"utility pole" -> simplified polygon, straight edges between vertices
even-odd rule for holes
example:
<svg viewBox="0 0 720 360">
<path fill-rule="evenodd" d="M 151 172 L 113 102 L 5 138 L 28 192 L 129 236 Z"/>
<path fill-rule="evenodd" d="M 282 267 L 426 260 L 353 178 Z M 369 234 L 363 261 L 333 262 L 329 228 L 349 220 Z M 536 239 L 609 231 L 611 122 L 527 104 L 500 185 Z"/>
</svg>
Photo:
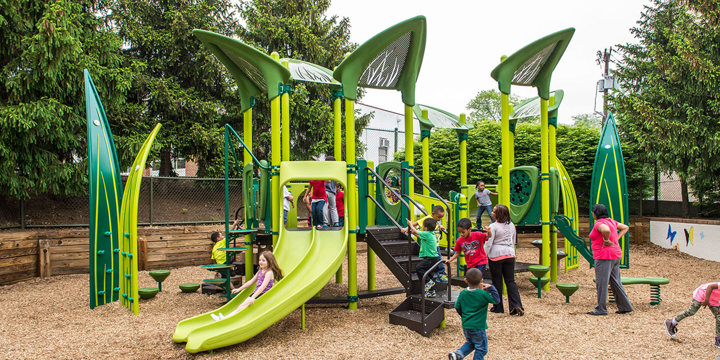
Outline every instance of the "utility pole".
<svg viewBox="0 0 720 360">
<path fill-rule="evenodd" d="M 601 128 L 603 128 L 608 113 L 607 108 L 608 99 L 607 99 L 609 87 L 610 88 L 614 86 L 614 81 L 610 81 L 609 70 L 610 59 L 612 51 L 612 47 L 606 48 L 603 52 L 597 51 L 597 57 L 596 61 L 598 65 L 604 65 L 603 78 L 603 116 L 601 120 Z"/>
</svg>

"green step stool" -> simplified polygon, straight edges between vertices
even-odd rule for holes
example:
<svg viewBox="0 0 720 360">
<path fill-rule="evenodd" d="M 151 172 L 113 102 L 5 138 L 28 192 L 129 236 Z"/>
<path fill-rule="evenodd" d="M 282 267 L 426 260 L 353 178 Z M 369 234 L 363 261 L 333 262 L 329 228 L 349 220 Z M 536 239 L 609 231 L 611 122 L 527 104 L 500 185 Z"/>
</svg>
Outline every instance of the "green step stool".
<svg viewBox="0 0 720 360">
<path fill-rule="evenodd" d="M 183 283 L 185 284 L 180 284 L 179 287 L 183 293 L 191 293 L 195 292 L 199 289 L 201 285 L 197 283 Z"/>
<path fill-rule="evenodd" d="M 569 298 L 579 289 L 579 285 L 578 284 L 570 283 L 557 283 L 556 286 L 559 291 L 566 297 L 566 303 L 569 303 Z"/>
<path fill-rule="evenodd" d="M 139 288 L 138 291 L 139 297 L 142 299 L 150 299 L 156 296 L 156 295 L 159 291 L 159 289 L 154 287 L 147 287 L 145 288 Z"/>
<path fill-rule="evenodd" d="M 537 286 L 538 290 L 538 298 L 541 298 L 541 291 L 543 286 L 549 282 L 549 278 L 544 276 L 549 272 L 551 266 L 543 265 L 531 265 L 527 268 L 534 276 L 530 277 L 530 281 Z"/>
<path fill-rule="evenodd" d="M 158 291 L 162 291 L 161 287 L 161 283 L 170 275 L 170 270 L 154 270 L 149 272 L 149 274 L 158 284 Z"/>
</svg>

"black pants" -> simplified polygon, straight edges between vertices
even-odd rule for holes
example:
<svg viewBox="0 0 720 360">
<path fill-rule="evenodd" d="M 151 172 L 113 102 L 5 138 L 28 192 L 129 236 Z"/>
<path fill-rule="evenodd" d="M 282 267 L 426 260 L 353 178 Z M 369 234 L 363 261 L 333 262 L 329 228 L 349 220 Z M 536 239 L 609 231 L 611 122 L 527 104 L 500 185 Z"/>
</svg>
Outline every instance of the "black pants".
<svg viewBox="0 0 720 360">
<path fill-rule="evenodd" d="M 489 266 L 492 278 L 492 283 L 498 291 L 500 298 L 500 302 L 492 307 L 497 312 L 503 312 L 503 283 L 507 286 L 507 290 L 509 306 L 509 310 L 516 308 L 523 308 L 522 305 L 518 289 L 514 276 L 515 258 L 510 258 L 497 261 L 489 260 Z"/>
<path fill-rule="evenodd" d="M 418 279 L 422 281 L 422 278 L 427 271 L 439 260 L 435 257 L 422 257 L 420 262 L 416 266 L 415 270 L 417 275 L 418 275 Z M 433 274 L 437 271 L 437 267 L 433 273 L 429 274 L 427 278 L 428 280 L 433 278 Z"/>
</svg>

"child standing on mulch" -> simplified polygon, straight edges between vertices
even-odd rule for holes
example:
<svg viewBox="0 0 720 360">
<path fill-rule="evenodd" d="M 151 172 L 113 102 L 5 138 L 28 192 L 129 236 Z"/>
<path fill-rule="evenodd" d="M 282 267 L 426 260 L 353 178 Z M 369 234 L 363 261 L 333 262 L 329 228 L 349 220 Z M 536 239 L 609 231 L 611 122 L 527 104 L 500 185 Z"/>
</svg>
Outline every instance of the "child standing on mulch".
<svg viewBox="0 0 720 360">
<path fill-rule="evenodd" d="M 716 325 L 714 346 L 720 349 L 720 282 L 705 283 L 694 290 L 692 303 L 688 309 L 671 319 L 666 319 L 664 323 L 668 334 L 674 339 L 676 336 L 678 323 L 688 317 L 695 315 L 698 310 L 702 307 L 708 307 L 715 318 Z"/>
<path fill-rule="evenodd" d="M 425 273 L 437 262 L 439 257 L 437 249 L 437 240 L 435 235 L 433 232 L 436 227 L 436 221 L 431 218 L 423 220 L 422 227 L 423 225 L 422 231 L 419 231 L 412 226 L 412 222 L 409 218 L 407 221 L 408 225 L 408 229 L 412 235 L 415 235 L 420 245 L 420 250 L 419 255 L 421 260 L 416 266 L 416 273 L 421 281 Z M 436 292 L 432 289 L 435 284 L 432 278 L 437 270 L 435 270 L 424 285 L 425 297 L 437 297 Z"/>
<path fill-rule="evenodd" d="M 238 293 L 256 283 L 255 291 L 235 310 L 230 313 L 226 316 L 221 313 L 210 315 L 216 321 L 229 317 L 252 305 L 255 301 L 258 298 L 272 288 L 275 280 L 280 281 L 283 277 L 282 271 L 280 268 L 272 252 L 268 251 L 264 251 L 259 257 L 259 271 L 252 279 L 248 281 L 239 288 L 233 290 L 232 293 Z"/>
<path fill-rule="evenodd" d="M 338 214 L 338 226 L 343 228 L 344 224 L 344 194 L 343 190 L 339 187 L 337 189 L 336 202 L 336 206 Z"/>
<path fill-rule="evenodd" d="M 325 186 L 325 182 L 322 180 L 309 180 L 311 191 L 311 205 L 312 225 L 319 229 L 323 228 L 324 222 L 324 218 L 323 209 L 327 200 L 327 196 Z"/>
<path fill-rule="evenodd" d="M 488 304 L 495 304 L 499 302 L 500 298 L 498 292 L 494 286 L 482 283 L 483 279 L 481 271 L 475 268 L 471 268 L 466 272 L 465 281 L 468 285 L 468 288 L 462 290 L 457 299 L 455 305 L 455 310 L 461 315 L 463 331 L 467 343 L 448 355 L 450 360 L 464 359 L 470 352 L 475 351 L 473 359 L 478 360 L 482 360 L 488 351 L 487 334 L 486 336 Z"/>
<path fill-rule="evenodd" d="M 467 269 L 475 268 L 481 271 L 484 278 L 486 270 L 486 266 L 488 262 L 487 256 L 484 250 L 484 242 L 487 241 L 487 237 L 486 233 L 480 232 L 471 232 L 472 224 L 469 218 L 463 218 L 458 221 L 457 228 L 459 237 L 454 247 L 455 253 L 450 259 L 446 260 L 446 263 L 452 263 L 460 254 L 462 251 L 467 265 Z"/>
</svg>

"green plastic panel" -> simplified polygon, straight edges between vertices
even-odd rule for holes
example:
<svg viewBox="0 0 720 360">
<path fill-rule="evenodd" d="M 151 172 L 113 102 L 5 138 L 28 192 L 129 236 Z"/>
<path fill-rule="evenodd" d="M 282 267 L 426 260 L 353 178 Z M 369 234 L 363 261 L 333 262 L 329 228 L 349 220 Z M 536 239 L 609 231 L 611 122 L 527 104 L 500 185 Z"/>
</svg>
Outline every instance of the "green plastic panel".
<svg viewBox="0 0 720 360">
<path fill-rule="evenodd" d="M 118 161 L 113 139 L 103 106 L 88 70 L 84 70 L 87 125 L 87 133 L 89 188 L 89 261 L 90 276 L 89 281 L 90 297 L 90 309 L 118 300 L 119 288 L 118 253 L 113 250 L 118 249 L 119 231 L 119 217 L 121 201 L 123 194 Z"/>
<path fill-rule="evenodd" d="M 510 169 L 510 213 L 512 222 L 519 225 L 529 214 L 538 192 L 539 172 L 538 168 L 533 166 L 521 166 Z"/>
<path fill-rule="evenodd" d="M 288 69 L 291 74 L 291 81 L 311 82 L 329 85 L 333 88 L 341 88 L 341 84 L 333 78 L 333 72 L 325 67 L 305 61 L 289 58 L 284 58 L 280 59 L 281 63 L 288 62 Z"/>
<path fill-rule="evenodd" d="M 254 198 L 254 189 L 253 182 L 254 168 L 253 163 L 249 163 L 244 166 L 243 171 L 243 181 L 242 185 L 243 191 L 243 196 L 245 211 L 247 217 L 245 220 L 246 224 L 250 224 L 254 223 L 257 218 L 257 213 Z"/>
<path fill-rule="evenodd" d="M 590 197 L 590 209 L 596 204 L 604 204 L 607 208 L 610 217 L 619 222 L 628 225 L 629 221 L 628 204 L 628 194 L 624 161 L 619 137 L 613 116 L 611 112 L 607 118 L 597 147 L 593 170 Z M 623 252 L 621 266 L 625 267 L 629 266 L 629 234 L 626 234 L 620 242 Z M 590 229 L 595 225 L 590 211 Z"/>
<path fill-rule="evenodd" d="M 579 213 L 578 208 L 578 204 L 574 186 L 570 177 L 560 159 L 556 158 L 556 162 L 558 167 L 562 197 L 564 215 L 568 218 L 571 230 L 577 236 L 579 223 L 578 219 Z M 565 251 L 568 255 L 565 260 L 565 267 L 566 271 L 579 266 L 578 252 L 566 238 L 565 243 Z"/>
<path fill-rule="evenodd" d="M 511 94 L 511 85 L 532 86 L 538 88 L 538 95 L 544 99 L 549 99 L 549 87 L 552 73 L 567 47 L 575 31 L 573 27 L 543 37 L 513 53 L 491 71 L 491 75 L 498 83 L 500 91 L 506 94 Z"/>
<path fill-rule="evenodd" d="M 381 182 L 376 182 L 376 198 L 386 211 L 397 221 L 401 224 L 401 203 L 399 199 L 395 199 L 395 197 Z M 378 165 L 376 169 L 377 174 L 399 193 L 401 188 L 401 166 L 400 162 L 386 162 Z M 376 225 L 394 225 L 382 211 L 376 211 Z"/>
<path fill-rule="evenodd" d="M 512 112 L 509 117 L 511 121 L 529 118 L 540 117 L 540 97 L 535 97 L 523 101 L 514 107 Z M 550 93 L 550 98 L 554 97 L 554 104 L 548 106 L 548 116 L 551 118 L 557 116 L 557 112 L 564 97 L 564 90 L 556 90 Z"/>
<path fill-rule="evenodd" d="M 252 98 L 261 93 L 267 93 L 270 100 L 280 95 L 279 85 L 286 83 L 290 78 L 290 71 L 271 57 L 240 41 L 223 35 L 208 31 L 196 29 L 192 32 L 212 51 L 234 77 L 238 85 L 238 91 L 241 96 L 241 113 L 253 106 Z"/>
<path fill-rule="evenodd" d="M 415 90 L 416 82 L 421 66 L 424 54 L 426 41 L 426 18 L 422 16 L 417 16 L 397 24 L 381 32 L 365 42 L 346 58 L 334 71 L 333 77 L 342 83 L 344 96 L 349 99 L 357 100 L 357 87 L 364 87 L 384 89 L 394 89 L 402 92 L 402 99 L 405 104 L 411 106 L 415 105 Z"/>
<path fill-rule="evenodd" d="M 123 196 L 120 220 L 122 231 L 122 239 L 119 243 L 120 254 L 119 259 L 121 304 L 129 309 L 135 314 L 139 314 L 138 301 L 138 280 L 137 221 L 138 207 L 142 177 L 148 155 L 161 125 L 158 123 L 144 142 L 130 169 Z"/>
<path fill-rule="evenodd" d="M 413 107 L 413 113 L 419 119 L 420 124 L 430 128 L 434 127 L 442 129 L 449 129 L 469 131 L 470 127 L 460 121 L 459 116 L 437 108 L 421 104 L 415 104 Z M 423 110 L 428 111 L 428 119 L 425 119 L 422 115 Z"/>
</svg>

